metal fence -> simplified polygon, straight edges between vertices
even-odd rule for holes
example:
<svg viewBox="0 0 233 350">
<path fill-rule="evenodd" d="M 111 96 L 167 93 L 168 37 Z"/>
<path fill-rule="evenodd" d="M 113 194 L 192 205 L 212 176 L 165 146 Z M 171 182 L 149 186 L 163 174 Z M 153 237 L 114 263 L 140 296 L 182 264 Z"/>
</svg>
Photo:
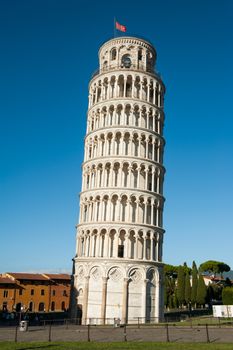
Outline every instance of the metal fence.
<svg viewBox="0 0 233 350">
<path fill-rule="evenodd" d="M 29 324 L 29 327 L 11 326 L 0 327 L 0 341 L 30 342 L 31 341 L 85 341 L 108 342 L 131 341 L 135 342 L 139 341 L 156 342 L 222 342 L 228 343 L 233 342 L 233 319 L 202 318 L 195 320 L 185 320 L 179 323 L 142 323 L 140 318 L 133 324 L 120 324 L 118 318 L 111 324 L 99 325 L 92 320 L 88 325 L 80 325 L 78 319 L 71 319 L 43 321 L 40 325 L 35 326 Z"/>
</svg>

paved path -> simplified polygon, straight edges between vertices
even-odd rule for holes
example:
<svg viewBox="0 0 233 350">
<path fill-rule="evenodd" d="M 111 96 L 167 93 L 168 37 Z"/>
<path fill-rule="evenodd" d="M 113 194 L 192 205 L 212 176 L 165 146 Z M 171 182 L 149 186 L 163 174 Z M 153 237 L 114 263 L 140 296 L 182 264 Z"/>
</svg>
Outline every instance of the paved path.
<svg viewBox="0 0 233 350">
<path fill-rule="evenodd" d="M 170 325 L 167 330 L 166 326 L 140 326 L 140 329 L 135 326 L 127 326 L 125 335 L 124 327 L 116 328 L 112 327 L 90 326 L 89 331 L 90 341 L 105 342 L 124 341 L 126 337 L 127 341 L 143 341 L 164 342 L 168 341 L 175 342 L 207 342 L 209 336 L 210 343 L 211 342 L 233 343 L 233 327 L 225 327 L 220 328 L 212 326 L 208 326 L 208 335 L 205 326 L 186 327 L 184 326 L 180 327 Z M 17 339 L 19 342 L 24 341 L 28 342 L 33 341 L 48 341 L 50 336 L 51 341 L 88 341 L 88 327 L 86 326 L 69 325 L 68 327 L 64 325 L 60 326 L 51 326 L 51 333 L 49 326 L 44 327 L 39 326 L 35 327 L 29 327 L 27 332 L 17 331 Z M 0 330 L 0 341 L 14 341 L 16 333 L 16 327 L 2 327 Z"/>
</svg>

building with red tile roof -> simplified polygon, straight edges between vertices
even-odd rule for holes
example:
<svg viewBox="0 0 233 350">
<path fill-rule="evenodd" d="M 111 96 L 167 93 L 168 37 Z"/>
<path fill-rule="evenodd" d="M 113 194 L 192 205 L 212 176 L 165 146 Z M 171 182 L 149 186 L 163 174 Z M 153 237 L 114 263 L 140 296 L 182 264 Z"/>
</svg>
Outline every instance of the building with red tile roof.
<svg viewBox="0 0 233 350">
<path fill-rule="evenodd" d="M 50 274 L 28 273 L 20 273 L 8 272 L 0 276 L 0 310 L 12 312 L 12 311 L 21 312 L 19 311 L 37 312 L 66 311 L 69 307 L 71 277 L 67 274 Z"/>
</svg>

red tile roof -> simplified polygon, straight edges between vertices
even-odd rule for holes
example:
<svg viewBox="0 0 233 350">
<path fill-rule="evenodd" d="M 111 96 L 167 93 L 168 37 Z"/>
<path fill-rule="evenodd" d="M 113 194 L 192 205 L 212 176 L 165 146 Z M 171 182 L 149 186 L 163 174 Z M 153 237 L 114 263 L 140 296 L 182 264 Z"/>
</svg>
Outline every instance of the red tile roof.
<svg viewBox="0 0 233 350">
<path fill-rule="evenodd" d="M 7 275 L 11 276 L 15 279 L 20 280 L 29 280 L 44 281 L 48 281 L 48 278 L 47 278 L 41 274 L 25 273 L 12 273 L 8 272 Z"/>
<path fill-rule="evenodd" d="M 4 277 L 0 276 L 0 284 L 10 284 L 14 285 L 15 283 L 15 281 L 8 277 Z"/>
<path fill-rule="evenodd" d="M 48 273 L 44 274 L 45 277 L 46 275 L 49 279 L 56 280 L 65 280 L 69 281 L 71 280 L 71 276 L 68 274 L 46 274 Z"/>
</svg>

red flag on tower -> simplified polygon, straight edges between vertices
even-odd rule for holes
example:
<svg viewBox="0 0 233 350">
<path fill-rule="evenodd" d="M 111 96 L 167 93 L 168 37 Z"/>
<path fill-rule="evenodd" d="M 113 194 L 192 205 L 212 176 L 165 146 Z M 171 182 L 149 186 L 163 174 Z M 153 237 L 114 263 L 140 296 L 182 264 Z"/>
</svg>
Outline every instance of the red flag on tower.
<svg viewBox="0 0 233 350">
<path fill-rule="evenodd" d="M 115 25 L 116 23 L 116 29 L 123 32 L 126 32 L 126 26 L 119 24 L 116 20 Z"/>
</svg>

